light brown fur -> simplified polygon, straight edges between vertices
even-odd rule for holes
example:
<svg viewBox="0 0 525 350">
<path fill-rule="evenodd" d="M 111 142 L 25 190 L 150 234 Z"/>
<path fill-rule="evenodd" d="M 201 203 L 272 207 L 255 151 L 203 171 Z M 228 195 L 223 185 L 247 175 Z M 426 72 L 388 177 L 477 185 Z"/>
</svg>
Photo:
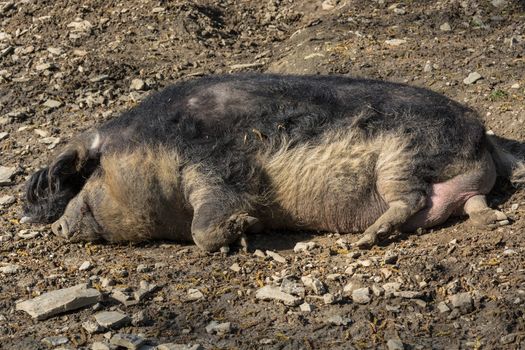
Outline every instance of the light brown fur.
<svg viewBox="0 0 525 350">
<path fill-rule="evenodd" d="M 101 166 L 104 171 L 99 178 L 89 182 L 84 190 L 90 193 L 94 214 L 98 221 L 102 223 L 109 240 L 114 241 L 131 240 L 135 241 L 156 238 L 171 238 L 183 240 L 190 240 L 189 229 L 191 210 L 185 207 L 181 189 L 180 160 L 178 153 L 161 148 L 143 148 L 137 151 L 106 156 L 101 159 Z"/>
<path fill-rule="evenodd" d="M 270 180 L 274 204 L 287 219 L 301 228 L 328 231 L 351 232 L 362 231 L 374 222 L 388 208 L 387 199 L 390 186 L 398 193 L 408 186 L 400 180 L 408 176 L 402 171 L 410 162 L 411 152 L 407 151 L 406 144 L 401 138 L 384 136 L 365 141 L 358 135 L 339 132 L 328 135 L 319 145 L 304 145 L 290 149 L 286 143 L 275 153 L 262 155 L 261 160 Z"/>
</svg>

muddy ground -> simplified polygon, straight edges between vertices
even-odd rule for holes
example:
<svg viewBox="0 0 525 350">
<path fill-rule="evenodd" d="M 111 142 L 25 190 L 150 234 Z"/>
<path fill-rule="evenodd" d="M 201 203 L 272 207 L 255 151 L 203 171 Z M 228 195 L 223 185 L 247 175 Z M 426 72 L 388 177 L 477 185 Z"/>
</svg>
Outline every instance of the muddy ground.
<svg viewBox="0 0 525 350">
<path fill-rule="evenodd" d="M 478 109 L 488 128 L 501 136 L 525 142 L 525 7 L 517 1 L 363 1 L 252 0 L 168 1 L 30 1 L 0 2 L 0 166 L 15 168 L 12 181 L 0 186 L 0 310 L 0 349 L 73 349 L 104 348 L 115 333 L 130 333 L 146 339 L 150 347 L 164 343 L 200 345 L 206 349 L 400 349 L 525 349 L 525 193 L 501 181 L 490 198 L 491 204 L 508 215 L 512 224 L 488 231 L 473 228 L 464 220 L 449 221 L 444 227 L 392 241 L 369 251 L 359 252 L 345 244 L 357 241 L 357 235 L 268 232 L 251 238 L 253 249 L 276 251 L 286 260 L 232 250 L 229 254 L 205 254 L 193 246 L 162 241 L 138 245 L 70 244 L 53 236 L 48 226 L 19 224 L 25 178 L 47 162 L 49 156 L 77 133 L 114 116 L 171 82 L 211 74 L 250 71 L 306 74 L 343 74 L 392 80 L 430 88 Z M 15 303 L 47 292 L 87 282 L 106 296 L 99 304 L 40 321 L 15 308 Z M 277 301 L 257 300 L 256 291 L 264 285 L 291 285 L 297 287 L 295 291 L 310 307 L 287 306 Z M 103 310 L 119 310 L 135 320 L 116 329 L 90 333 L 81 325 Z M 108 296 L 112 291 L 134 292 L 142 280 L 160 287 L 135 305 L 126 306 Z M 323 283 L 326 290 L 302 289 L 301 277 L 310 275 Z M 360 304 L 351 290 L 368 287 L 370 300 Z M 231 324 L 218 334 L 205 331 L 211 321 Z M 294 252 L 295 243 L 303 241 L 317 242 L 310 251 Z M 468 85 L 463 80 L 476 71 L 482 78 Z M 49 336 L 57 336 L 65 345 L 49 345 Z M 78 269 L 87 260 L 88 269 Z"/>
</svg>

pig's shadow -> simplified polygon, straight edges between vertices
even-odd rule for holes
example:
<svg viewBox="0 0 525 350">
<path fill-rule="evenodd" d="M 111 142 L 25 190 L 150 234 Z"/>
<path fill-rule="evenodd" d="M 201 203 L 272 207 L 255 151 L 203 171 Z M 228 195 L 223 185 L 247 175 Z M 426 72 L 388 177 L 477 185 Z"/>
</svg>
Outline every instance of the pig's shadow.
<svg viewBox="0 0 525 350">
<path fill-rule="evenodd" d="M 492 207 L 499 205 L 506 202 L 513 194 L 519 190 L 519 188 L 511 184 L 509 180 L 498 177 L 496 183 L 491 191 L 488 196 L 489 205 Z M 492 136 L 496 141 L 506 149 L 521 159 L 525 159 L 525 142 L 507 139 L 503 137 L 497 136 Z"/>
<path fill-rule="evenodd" d="M 326 233 L 303 231 L 270 230 L 260 233 L 248 235 L 249 251 L 259 249 L 264 251 L 267 250 L 275 250 L 279 251 L 284 250 L 293 249 L 296 243 L 304 241 L 309 241 Z"/>
</svg>

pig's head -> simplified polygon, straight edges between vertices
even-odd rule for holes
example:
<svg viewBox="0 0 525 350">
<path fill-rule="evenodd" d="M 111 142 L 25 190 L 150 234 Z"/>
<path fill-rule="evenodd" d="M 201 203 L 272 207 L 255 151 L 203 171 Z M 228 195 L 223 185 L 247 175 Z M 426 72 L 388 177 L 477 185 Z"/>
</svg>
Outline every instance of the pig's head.
<svg viewBox="0 0 525 350">
<path fill-rule="evenodd" d="M 92 194 L 98 195 L 100 198 L 104 191 L 100 188 L 87 191 L 85 189 L 81 192 L 68 203 L 62 216 L 52 224 L 52 231 L 58 236 L 74 241 L 91 241 L 103 238 L 104 229 L 98 221 L 96 217 L 97 213 L 93 211 L 97 204 L 93 200 Z"/>
</svg>

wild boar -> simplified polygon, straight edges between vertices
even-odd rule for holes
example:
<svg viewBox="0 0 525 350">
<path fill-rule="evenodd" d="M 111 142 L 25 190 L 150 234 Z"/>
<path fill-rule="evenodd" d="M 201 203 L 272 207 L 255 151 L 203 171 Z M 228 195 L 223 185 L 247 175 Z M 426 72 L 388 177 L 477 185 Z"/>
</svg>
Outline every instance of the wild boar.
<svg viewBox="0 0 525 350">
<path fill-rule="evenodd" d="M 43 169 L 36 172 L 28 182 L 24 221 L 53 222 L 52 229 L 56 234 L 72 239 L 104 239 L 110 241 L 165 239 L 194 242 L 203 250 L 212 251 L 241 240 L 249 230 L 275 229 L 326 231 L 345 233 L 365 232 L 356 245 L 365 248 L 374 245 L 382 238 L 400 231 L 411 231 L 441 224 L 453 215 L 468 215 L 476 225 L 492 225 L 507 219 L 504 213 L 488 208 L 485 196 L 493 188 L 497 174 L 520 182 L 525 180 L 525 166 L 520 156 L 510 153 L 488 134 L 475 111 L 440 94 L 421 88 L 396 83 L 336 76 L 288 76 L 249 74 L 209 77 L 175 84 L 153 95 L 134 108 L 95 129 L 87 131 L 69 144 Z"/>
</svg>

